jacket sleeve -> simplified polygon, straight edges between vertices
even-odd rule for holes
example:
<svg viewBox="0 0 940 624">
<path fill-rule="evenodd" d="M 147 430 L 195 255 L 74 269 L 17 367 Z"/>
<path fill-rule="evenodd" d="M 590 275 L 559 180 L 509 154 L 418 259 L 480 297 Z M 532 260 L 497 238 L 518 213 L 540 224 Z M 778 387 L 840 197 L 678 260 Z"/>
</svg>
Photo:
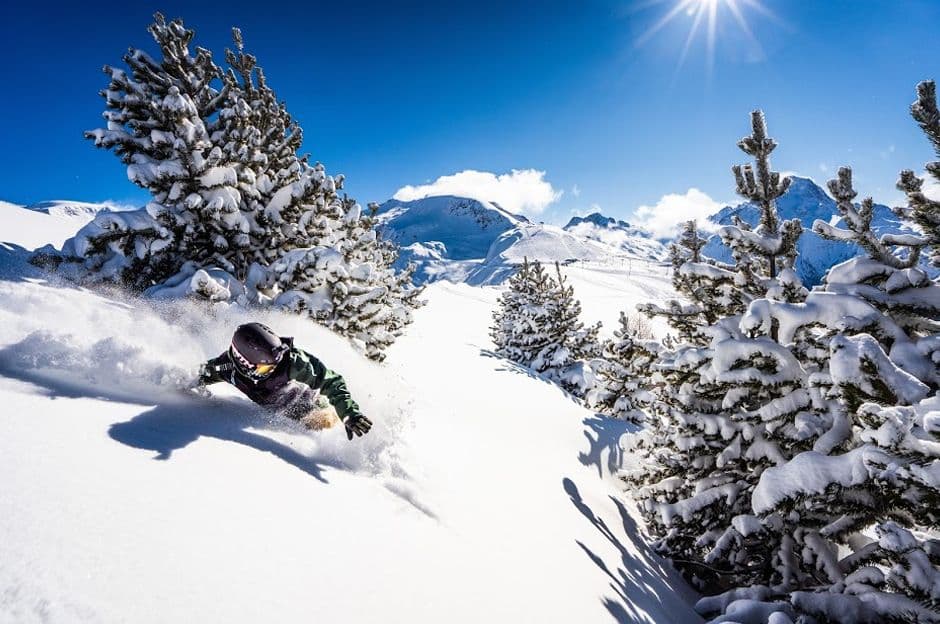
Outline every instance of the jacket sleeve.
<svg viewBox="0 0 940 624">
<path fill-rule="evenodd" d="M 345 421 L 348 416 L 361 414 L 359 406 L 352 398 L 341 375 L 329 369 L 313 355 L 296 348 L 291 354 L 292 360 L 290 374 L 291 379 L 307 385 L 312 388 L 321 392 L 333 406 L 341 420 Z"/>
<path fill-rule="evenodd" d="M 206 385 L 226 381 L 234 367 L 226 351 L 219 356 L 209 360 L 202 365 L 200 372 L 200 383 Z"/>
</svg>

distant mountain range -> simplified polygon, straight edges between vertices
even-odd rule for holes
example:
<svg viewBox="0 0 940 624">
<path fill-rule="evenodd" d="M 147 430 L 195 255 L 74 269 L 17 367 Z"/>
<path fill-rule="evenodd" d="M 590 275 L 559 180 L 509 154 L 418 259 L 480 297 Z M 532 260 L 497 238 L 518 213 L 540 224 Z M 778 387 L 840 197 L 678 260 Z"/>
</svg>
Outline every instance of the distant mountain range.
<svg viewBox="0 0 940 624">
<path fill-rule="evenodd" d="M 782 220 L 798 218 L 805 229 L 797 244 L 799 254 L 795 268 L 805 284 L 809 286 L 819 284 L 829 268 L 860 253 L 858 247 L 853 244 L 826 240 L 811 231 L 814 221 L 819 219 L 837 226 L 842 223 L 835 201 L 811 179 L 805 177 L 791 176 L 791 183 L 787 192 L 777 200 L 777 211 Z M 730 225 L 736 215 L 749 224 L 756 225 L 760 215 L 759 208 L 751 203 L 744 203 L 734 206 L 727 206 L 709 219 L 717 225 Z M 873 229 L 881 234 L 902 232 L 901 224 L 888 206 L 876 204 L 872 222 Z M 723 244 L 718 236 L 713 236 L 703 250 L 704 255 L 726 262 L 731 262 L 730 250 Z"/>
<path fill-rule="evenodd" d="M 377 217 L 382 234 L 402 247 L 400 266 L 413 261 L 417 266 L 415 277 L 418 282 L 446 279 L 478 285 L 500 282 L 513 273 L 524 258 L 537 259 L 543 262 L 608 261 L 613 258 L 632 257 L 657 262 L 666 258 L 666 246 L 646 233 L 625 222 L 608 218 L 596 213 L 583 218 L 575 217 L 564 227 L 532 222 L 524 216 L 511 213 L 494 203 L 453 196 L 434 196 L 408 202 L 390 201 L 379 206 Z"/>
<path fill-rule="evenodd" d="M 607 262 L 629 258 L 653 262 L 665 262 L 669 240 L 657 239 L 641 227 L 597 213 L 572 218 L 564 227 L 535 223 L 523 216 L 511 213 L 493 203 L 451 196 L 439 196 L 406 202 L 390 201 L 381 206 L 378 213 L 382 234 L 402 245 L 401 266 L 411 261 L 417 265 L 416 280 L 422 282 L 444 279 L 479 284 L 499 283 L 512 273 L 524 258 L 564 262 L 580 261 Z M 812 224 L 817 218 L 837 226 L 841 221 L 835 201 L 810 178 L 793 176 L 790 188 L 776 203 L 781 219 L 799 218 L 805 229 L 798 244 L 799 255 L 796 269 L 807 286 L 818 285 L 830 267 L 860 253 L 856 245 L 825 240 L 812 232 Z M 715 226 L 730 225 L 736 216 L 753 225 L 759 221 L 759 209 L 749 202 L 725 207 L 708 219 Z M 899 221 L 887 206 L 875 205 L 873 227 L 879 234 L 904 232 Z M 703 251 L 707 256 L 723 261 L 731 261 L 730 251 L 714 234 Z"/>
</svg>

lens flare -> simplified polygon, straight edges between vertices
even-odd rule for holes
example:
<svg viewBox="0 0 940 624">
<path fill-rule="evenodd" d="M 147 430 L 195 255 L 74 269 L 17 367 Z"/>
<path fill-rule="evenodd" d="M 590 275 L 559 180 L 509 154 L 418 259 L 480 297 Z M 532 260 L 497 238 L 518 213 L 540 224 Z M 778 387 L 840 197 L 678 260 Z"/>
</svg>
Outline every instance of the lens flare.
<svg viewBox="0 0 940 624">
<path fill-rule="evenodd" d="M 742 5 L 754 11 L 777 20 L 776 16 L 758 0 L 677 0 L 656 22 L 634 42 L 637 47 L 642 46 L 673 21 L 684 16 L 691 19 L 691 26 L 682 46 L 677 65 L 677 71 L 684 65 L 691 47 L 703 29 L 706 43 L 706 69 L 710 72 L 714 65 L 715 52 L 718 24 L 719 20 L 726 14 L 730 16 L 759 57 L 763 58 L 763 49 L 747 21 Z M 660 4 L 665 0 L 659 0 L 643 5 Z"/>
</svg>

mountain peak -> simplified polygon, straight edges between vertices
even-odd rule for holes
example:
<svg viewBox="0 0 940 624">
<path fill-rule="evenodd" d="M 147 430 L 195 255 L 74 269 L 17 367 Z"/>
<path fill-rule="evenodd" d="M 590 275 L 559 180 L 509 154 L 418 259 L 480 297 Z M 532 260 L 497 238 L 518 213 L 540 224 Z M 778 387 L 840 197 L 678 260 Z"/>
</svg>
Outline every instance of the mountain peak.
<svg viewBox="0 0 940 624">
<path fill-rule="evenodd" d="M 599 227 L 606 228 L 618 227 L 621 228 L 631 228 L 632 226 L 627 222 L 602 215 L 600 212 L 595 212 L 583 217 L 579 216 L 572 217 L 563 229 L 567 230 L 575 227 L 583 223 L 589 223 Z"/>
</svg>

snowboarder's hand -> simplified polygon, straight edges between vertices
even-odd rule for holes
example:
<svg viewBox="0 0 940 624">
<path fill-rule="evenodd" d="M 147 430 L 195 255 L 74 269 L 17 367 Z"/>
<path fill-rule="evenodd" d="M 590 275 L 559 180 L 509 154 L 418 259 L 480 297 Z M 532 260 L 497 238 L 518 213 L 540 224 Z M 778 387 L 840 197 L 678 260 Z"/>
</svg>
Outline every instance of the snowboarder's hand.
<svg viewBox="0 0 940 624">
<path fill-rule="evenodd" d="M 354 414 L 347 417 L 344 422 L 348 439 L 352 440 L 354 435 L 361 436 L 369 432 L 372 426 L 372 421 L 360 414 Z"/>
<path fill-rule="evenodd" d="M 201 386 L 205 385 L 209 381 L 211 380 L 212 375 L 210 370 L 208 364 L 204 363 L 200 365 L 198 373 L 198 380 L 196 385 Z"/>
</svg>

